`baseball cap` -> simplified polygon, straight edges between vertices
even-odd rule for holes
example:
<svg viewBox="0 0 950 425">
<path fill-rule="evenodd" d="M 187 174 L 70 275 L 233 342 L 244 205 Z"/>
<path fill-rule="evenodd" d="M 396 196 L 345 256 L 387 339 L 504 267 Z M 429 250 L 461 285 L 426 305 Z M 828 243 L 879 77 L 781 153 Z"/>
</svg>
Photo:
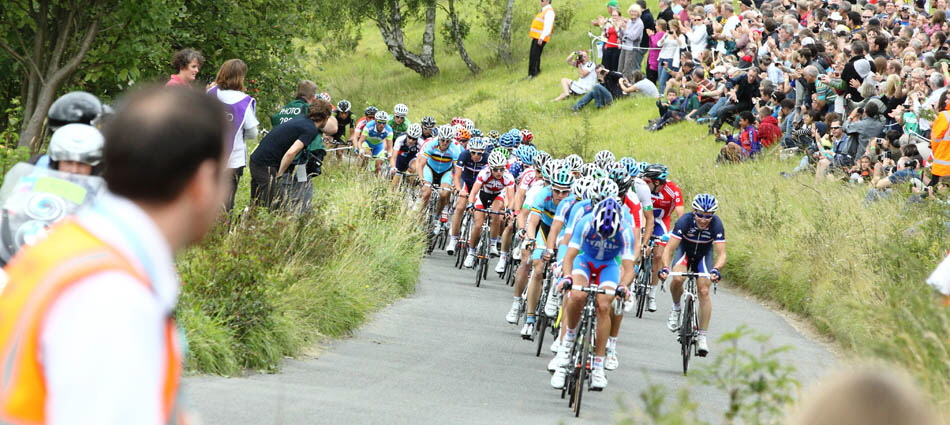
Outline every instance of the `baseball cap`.
<svg viewBox="0 0 950 425">
<path fill-rule="evenodd" d="M 619 2 L 616 0 L 609 0 L 606 4 L 607 7 L 610 7 L 619 8 Z"/>
</svg>

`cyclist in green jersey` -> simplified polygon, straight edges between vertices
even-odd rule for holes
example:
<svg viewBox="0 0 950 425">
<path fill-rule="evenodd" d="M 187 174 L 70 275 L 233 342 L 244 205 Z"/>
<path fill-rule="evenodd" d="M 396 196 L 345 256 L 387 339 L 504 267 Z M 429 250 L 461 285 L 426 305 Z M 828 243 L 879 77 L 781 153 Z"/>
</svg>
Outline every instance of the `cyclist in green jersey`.
<svg viewBox="0 0 950 425">
<path fill-rule="evenodd" d="M 406 133 L 410 124 L 412 124 L 406 118 L 408 111 L 408 107 L 403 104 L 396 104 L 394 107 L 393 117 L 387 122 L 393 131 L 393 137 L 396 138 Z"/>
</svg>

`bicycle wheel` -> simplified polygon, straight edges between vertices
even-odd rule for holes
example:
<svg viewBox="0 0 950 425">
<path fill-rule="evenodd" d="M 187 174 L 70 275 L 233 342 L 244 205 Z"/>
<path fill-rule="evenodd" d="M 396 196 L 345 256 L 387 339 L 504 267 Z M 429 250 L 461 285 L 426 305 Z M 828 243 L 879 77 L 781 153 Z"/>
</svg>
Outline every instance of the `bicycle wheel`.
<svg viewBox="0 0 950 425">
<path fill-rule="evenodd" d="M 586 323 L 585 327 L 586 331 L 584 335 L 577 335 L 581 338 L 581 347 L 579 371 L 577 375 L 577 381 L 574 386 L 574 409 L 575 417 L 578 417 L 581 409 L 582 396 L 585 389 L 585 385 L 588 378 L 587 370 L 590 354 L 592 348 L 591 343 L 592 337 L 588 337 L 589 333 L 593 332 L 591 325 L 591 316 L 585 318 Z"/>
<path fill-rule="evenodd" d="M 641 268 L 639 275 L 637 277 L 636 284 L 636 288 L 635 292 L 637 305 L 636 306 L 636 312 L 635 316 L 638 318 L 642 318 L 644 307 L 646 302 L 647 294 L 647 290 L 645 286 L 645 282 L 646 276 L 644 270 Z"/>
<path fill-rule="evenodd" d="M 535 336 L 537 344 L 536 351 L 536 357 L 539 357 L 541 352 L 543 348 L 543 343 L 545 334 L 547 330 L 549 320 L 543 313 L 538 316 L 538 320 L 535 328 L 536 336 Z"/>
<path fill-rule="evenodd" d="M 480 287 L 480 285 L 482 278 L 482 270 L 484 267 L 484 262 L 480 259 L 476 258 L 475 265 L 475 272 L 476 276 L 475 285 L 476 287 Z"/>
<path fill-rule="evenodd" d="M 682 313 L 679 339 L 681 344 L 681 353 L 683 361 L 683 374 L 687 376 L 689 362 L 692 350 L 693 334 L 693 328 L 692 324 L 693 320 L 693 300 L 691 297 L 687 297 Z"/>
</svg>

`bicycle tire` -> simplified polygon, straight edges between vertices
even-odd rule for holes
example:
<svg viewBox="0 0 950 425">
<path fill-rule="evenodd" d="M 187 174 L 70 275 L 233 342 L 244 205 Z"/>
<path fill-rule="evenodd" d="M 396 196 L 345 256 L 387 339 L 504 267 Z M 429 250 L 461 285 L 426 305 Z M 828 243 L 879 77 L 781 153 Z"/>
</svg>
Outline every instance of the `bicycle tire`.
<svg viewBox="0 0 950 425">
<path fill-rule="evenodd" d="M 544 336 L 547 331 L 548 323 L 549 319 L 543 314 L 539 316 L 539 318 L 535 330 L 537 334 L 536 338 L 537 342 L 536 353 L 536 357 L 539 357 L 543 349 Z"/>
<path fill-rule="evenodd" d="M 476 259 L 475 269 L 476 275 L 475 286 L 480 288 L 480 284 L 482 279 L 482 269 L 484 266 L 483 262 L 479 259 Z"/>
<path fill-rule="evenodd" d="M 587 365 L 590 356 L 591 346 L 591 338 L 587 335 L 592 332 L 592 318 L 588 315 L 585 319 L 585 328 L 587 328 L 581 342 L 580 364 L 577 381 L 574 387 L 574 409 L 575 417 L 579 417 L 582 401 L 582 396 L 585 389 L 585 384 L 588 378 L 587 369 Z"/>
<path fill-rule="evenodd" d="M 635 291 L 637 305 L 636 306 L 636 312 L 635 316 L 638 318 L 642 318 L 644 308 L 646 301 L 647 291 L 645 287 L 645 273 L 643 269 L 641 269 L 638 277 L 636 283 L 636 293 Z"/>
<path fill-rule="evenodd" d="M 683 362 L 683 373 L 685 377 L 688 372 L 689 361 L 690 361 L 693 336 L 693 328 L 692 324 L 693 318 L 693 299 L 688 296 L 683 309 L 683 315 L 681 319 L 680 332 L 681 353 Z"/>
</svg>

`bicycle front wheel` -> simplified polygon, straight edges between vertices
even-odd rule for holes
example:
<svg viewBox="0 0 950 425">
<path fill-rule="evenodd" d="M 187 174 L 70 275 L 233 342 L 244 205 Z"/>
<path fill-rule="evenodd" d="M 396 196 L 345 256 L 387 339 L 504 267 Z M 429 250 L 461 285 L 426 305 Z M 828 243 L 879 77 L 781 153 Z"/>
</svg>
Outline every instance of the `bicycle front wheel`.
<svg viewBox="0 0 950 425">
<path fill-rule="evenodd" d="M 543 348 L 543 343 L 545 334 L 547 330 L 549 319 L 543 313 L 538 316 L 538 321 L 535 328 L 537 345 L 536 350 L 536 357 L 539 357 L 541 352 Z"/>
<path fill-rule="evenodd" d="M 683 363 L 683 374 L 687 375 L 690 358 L 692 353 L 693 335 L 694 330 L 692 325 L 694 312 L 694 301 L 690 296 L 686 301 L 683 307 L 680 329 L 680 334 L 681 352 Z"/>
<path fill-rule="evenodd" d="M 585 333 L 582 335 L 578 335 L 581 343 L 580 364 L 578 368 L 577 380 L 574 386 L 574 409 L 575 417 L 578 417 L 581 409 L 582 396 L 588 379 L 588 364 L 590 361 L 590 353 L 592 349 L 591 341 L 593 338 L 587 336 L 595 330 L 592 328 L 591 317 L 585 318 Z"/>
</svg>

